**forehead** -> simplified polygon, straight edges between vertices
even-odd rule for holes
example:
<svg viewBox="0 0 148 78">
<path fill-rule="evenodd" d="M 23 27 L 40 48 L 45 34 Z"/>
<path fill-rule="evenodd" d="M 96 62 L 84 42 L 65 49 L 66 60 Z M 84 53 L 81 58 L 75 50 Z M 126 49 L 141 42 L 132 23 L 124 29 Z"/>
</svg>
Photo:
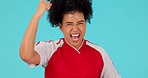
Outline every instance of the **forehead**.
<svg viewBox="0 0 148 78">
<path fill-rule="evenodd" d="M 84 16 L 85 15 L 81 12 L 77 12 L 73 13 L 70 13 L 64 14 L 62 22 L 64 23 L 65 22 L 75 22 L 83 20 L 85 21 Z"/>
</svg>

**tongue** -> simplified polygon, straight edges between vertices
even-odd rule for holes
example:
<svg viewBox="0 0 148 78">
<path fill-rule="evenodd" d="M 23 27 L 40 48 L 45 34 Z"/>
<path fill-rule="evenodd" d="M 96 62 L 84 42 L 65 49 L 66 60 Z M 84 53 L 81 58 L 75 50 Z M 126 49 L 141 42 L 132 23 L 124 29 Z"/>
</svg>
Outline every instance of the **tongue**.
<svg viewBox="0 0 148 78">
<path fill-rule="evenodd" d="M 75 42 L 77 42 L 79 39 L 79 37 L 77 36 L 72 36 L 72 40 Z"/>
</svg>

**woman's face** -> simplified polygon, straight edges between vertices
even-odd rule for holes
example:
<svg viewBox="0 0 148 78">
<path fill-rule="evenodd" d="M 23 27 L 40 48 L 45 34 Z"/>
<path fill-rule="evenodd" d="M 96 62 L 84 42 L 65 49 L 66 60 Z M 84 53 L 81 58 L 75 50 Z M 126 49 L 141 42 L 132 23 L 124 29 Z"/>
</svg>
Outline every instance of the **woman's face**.
<svg viewBox="0 0 148 78">
<path fill-rule="evenodd" d="M 79 12 L 74 12 L 76 13 L 69 13 L 64 15 L 62 22 L 62 24 L 59 24 L 60 28 L 60 29 L 63 33 L 66 40 L 69 44 L 78 49 L 80 46 L 83 40 L 86 30 L 86 21 L 85 21 L 83 13 Z"/>
</svg>

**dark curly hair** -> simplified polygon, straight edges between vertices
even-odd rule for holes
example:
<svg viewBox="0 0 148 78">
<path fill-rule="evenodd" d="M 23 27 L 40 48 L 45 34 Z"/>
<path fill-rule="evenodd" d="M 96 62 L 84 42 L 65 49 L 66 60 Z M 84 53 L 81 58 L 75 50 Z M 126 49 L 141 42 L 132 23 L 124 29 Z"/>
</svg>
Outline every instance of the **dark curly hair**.
<svg viewBox="0 0 148 78">
<path fill-rule="evenodd" d="M 85 20 L 90 23 L 90 19 L 92 18 L 92 11 L 93 13 L 92 6 L 92 0 L 46 0 L 49 1 L 52 3 L 51 9 L 50 7 L 50 10 L 48 10 L 48 16 L 47 18 L 52 25 L 52 27 L 57 27 L 58 25 L 58 23 L 62 23 L 63 18 L 64 14 L 78 12 L 82 12 L 84 15 Z"/>
</svg>

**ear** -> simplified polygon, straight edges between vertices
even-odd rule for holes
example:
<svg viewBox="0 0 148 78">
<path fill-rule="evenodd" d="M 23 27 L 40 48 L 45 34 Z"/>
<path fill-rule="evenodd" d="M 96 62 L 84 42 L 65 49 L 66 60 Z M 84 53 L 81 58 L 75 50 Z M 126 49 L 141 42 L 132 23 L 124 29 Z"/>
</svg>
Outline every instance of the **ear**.
<svg viewBox="0 0 148 78">
<path fill-rule="evenodd" d="M 62 32 L 62 24 L 60 23 L 58 23 L 60 29 Z"/>
</svg>

